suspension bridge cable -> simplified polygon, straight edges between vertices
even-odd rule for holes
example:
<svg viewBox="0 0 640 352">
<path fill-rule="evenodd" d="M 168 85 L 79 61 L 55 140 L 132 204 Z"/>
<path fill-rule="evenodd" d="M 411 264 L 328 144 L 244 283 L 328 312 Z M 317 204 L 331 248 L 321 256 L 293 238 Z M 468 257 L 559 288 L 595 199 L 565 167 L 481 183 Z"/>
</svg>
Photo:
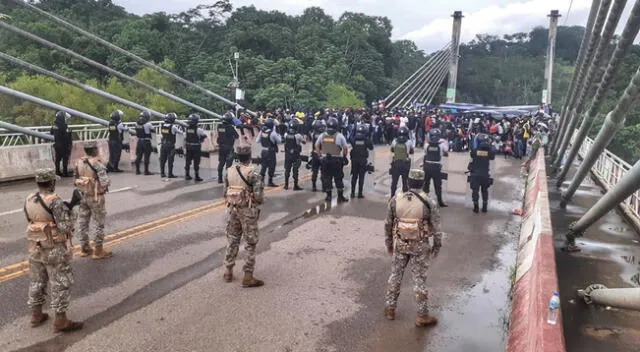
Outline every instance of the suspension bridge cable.
<svg viewBox="0 0 640 352">
<path fill-rule="evenodd" d="M 416 88 L 413 93 L 406 101 L 402 100 L 398 105 L 402 105 L 405 106 L 413 101 L 418 96 L 422 94 L 431 83 L 431 81 L 435 78 L 437 74 L 443 67 L 447 67 L 449 64 L 449 59 L 448 55 L 443 55 L 438 63 L 434 64 L 433 68 L 430 70 L 429 75 L 424 77 L 421 81 L 417 83 Z"/>
</svg>

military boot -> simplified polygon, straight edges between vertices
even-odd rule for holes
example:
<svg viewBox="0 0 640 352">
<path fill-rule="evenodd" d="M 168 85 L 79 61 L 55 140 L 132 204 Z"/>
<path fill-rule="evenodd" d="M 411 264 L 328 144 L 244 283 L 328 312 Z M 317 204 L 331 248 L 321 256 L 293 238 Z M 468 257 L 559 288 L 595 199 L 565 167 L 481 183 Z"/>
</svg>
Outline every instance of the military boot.
<svg viewBox="0 0 640 352">
<path fill-rule="evenodd" d="M 223 172 L 219 172 L 218 175 L 218 183 L 220 184 L 224 183 L 223 174 Z"/>
<path fill-rule="evenodd" d="M 289 181 L 290 180 L 286 179 L 284 185 L 283 189 L 284 188 L 286 190 L 290 189 L 289 188 Z"/>
<path fill-rule="evenodd" d="M 312 192 L 317 192 L 317 189 L 315 181 L 312 185 Z"/>
<path fill-rule="evenodd" d="M 192 178 L 190 175 L 190 171 L 188 170 L 186 170 L 185 176 L 185 180 L 189 181 L 193 179 Z"/>
<path fill-rule="evenodd" d="M 56 313 L 54 323 L 54 333 L 63 332 L 70 332 L 82 329 L 83 327 L 83 322 L 75 322 L 70 320 L 66 317 L 66 313 Z"/>
<path fill-rule="evenodd" d="M 395 308 L 387 307 L 385 307 L 384 311 L 384 315 L 386 319 L 391 320 L 395 320 Z"/>
<path fill-rule="evenodd" d="M 338 195 L 337 199 L 338 203 L 343 203 L 348 202 L 348 199 L 345 197 L 344 196 L 343 190 L 338 190 Z"/>
<path fill-rule="evenodd" d="M 331 202 L 332 198 L 332 191 L 327 191 L 326 194 L 325 201 L 327 202 Z"/>
<path fill-rule="evenodd" d="M 81 248 L 80 257 L 85 257 L 90 256 L 93 254 L 93 250 L 89 244 L 87 243 L 83 244 L 82 244 Z"/>
<path fill-rule="evenodd" d="M 473 211 L 475 213 L 479 213 L 479 206 L 477 202 L 474 202 L 474 206 Z"/>
<path fill-rule="evenodd" d="M 251 272 L 245 272 L 245 274 L 242 283 L 242 287 L 246 288 L 253 287 L 259 287 L 264 285 L 264 281 L 256 279 Z"/>
<path fill-rule="evenodd" d="M 228 283 L 232 282 L 233 278 L 233 268 L 231 267 L 227 267 L 223 275 L 223 280 Z"/>
<path fill-rule="evenodd" d="M 271 177 L 269 177 L 269 181 L 267 185 L 269 187 L 278 187 L 278 185 L 273 182 L 273 178 Z"/>
<path fill-rule="evenodd" d="M 350 198 L 353 199 L 354 199 L 356 195 L 355 196 L 355 191 L 353 188 L 351 191 Z"/>
<path fill-rule="evenodd" d="M 178 177 L 176 176 L 175 176 L 171 171 L 168 176 L 169 179 L 174 179 Z"/>
<path fill-rule="evenodd" d="M 296 181 L 294 181 L 294 186 L 293 190 L 295 191 L 299 191 L 303 190 L 303 188 L 299 186 L 298 182 Z"/>
<path fill-rule="evenodd" d="M 48 314 L 42 312 L 42 305 L 39 305 L 34 307 L 32 311 L 31 326 L 33 328 L 40 326 L 46 321 L 47 321 L 49 317 Z"/>
<path fill-rule="evenodd" d="M 136 175 L 141 175 L 140 166 L 141 165 L 137 165 L 135 166 L 136 168 Z"/>
<path fill-rule="evenodd" d="M 144 175 L 147 176 L 153 175 L 153 173 L 149 171 L 149 166 L 147 163 L 145 166 Z"/>
<path fill-rule="evenodd" d="M 92 259 L 104 259 L 112 257 L 113 253 L 109 251 L 104 250 L 103 245 L 96 245 L 93 254 Z"/>
<path fill-rule="evenodd" d="M 203 180 L 199 175 L 199 171 L 196 171 L 195 174 L 195 179 L 194 177 L 195 182 L 202 182 Z"/>
<path fill-rule="evenodd" d="M 419 315 L 416 317 L 415 326 L 418 327 L 424 327 L 431 326 L 437 324 L 438 320 L 434 317 L 427 315 Z"/>
<path fill-rule="evenodd" d="M 482 211 L 483 213 L 487 213 L 488 209 L 487 210 L 488 206 L 487 202 L 483 202 Z"/>
</svg>

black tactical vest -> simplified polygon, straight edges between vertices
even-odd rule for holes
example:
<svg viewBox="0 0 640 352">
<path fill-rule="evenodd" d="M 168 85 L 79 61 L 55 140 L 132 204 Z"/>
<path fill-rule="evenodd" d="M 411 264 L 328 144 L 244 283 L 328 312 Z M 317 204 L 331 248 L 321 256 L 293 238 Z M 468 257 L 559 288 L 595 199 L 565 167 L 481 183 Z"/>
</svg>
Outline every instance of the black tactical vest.
<svg viewBox="0 0 640 352">
<path fill-rule="evenodd" d="M 187 129 L 186 128 L 185 140 L 188 145 L 197 146 L 201 145 L 200 144 L 200 138 L 198 135 L 197 130 L 198 130 L 197 126 L 195 126 L 189 125 Z"/>
<path fill-rule="evenodd" d="M 441 150 L 439 145 L 430 143 L 429 144 L 426 150 L 425 157 L 425 161 L 436 162 L 441 162 L 442 157 L 441 156 Z"/>
<path fill-rule="evenodd" d="M 110 121 L 109 124 L 108 129 L 109 133 L 108 140 L 118 142 L 122 141 L 123 136 L 121 135 L 123 134 L 118 131 L 118 126 L 119 122 L 114 121 Z"/>
<path fill-rule="evenodd" d="M 172 133 L 173 125 L 174 124 L 170 124 L 164 123 L 161 126 L 161 130 L 160 130 L 162 137 L 162 144 L 175 145 L 176 141 L 176 135 Z"/>
<path fill-rule="evenodd" d="M 227 124 L 220 124 L 217 128 L 217 132 L 219 137 L 220 143 L 221 146 L 228 147 L 233 147 L 235 141 L 234 140 L 232 131 L 233 127 L 231 125 Z"/>
<path fill-rule="evenodd" d="M 275 145 L 271 140 L 270 136 L 271 134 L 271 130 L 263 130 L 261 133 L 260 143 L 263 148 L 267 148 L 271 149 L 275 147 Z"/>
<path fill-rule="evenodd" d="M 288 133 L 285 137 L 285 143 L 284 145 L 285 149 L 285 153 L 290 154 L 296 154 L 294 155 L 300 154 L 301 150 L 301 146 L 299 146 L 296 140 L 296 136 L 297 135 Z"/>
<path fill-rule="evenodd" d="M 142 139 L 151 139 L 151 133 L 146 133 L 144 126 L 144 125 L 137 124 L 136 127 L 136 136 L 139 140 Z"/>
<path fill-rule="evenodd" d="M 356 136 L 355 140 L 353 141 L 352 146 L 351 157 L 355 159 L 364 159 L 368 158 L 369 151 L 368 153 L 368 151 L 366 137 L 362 136 L 360 137 Z"/>
</svg>

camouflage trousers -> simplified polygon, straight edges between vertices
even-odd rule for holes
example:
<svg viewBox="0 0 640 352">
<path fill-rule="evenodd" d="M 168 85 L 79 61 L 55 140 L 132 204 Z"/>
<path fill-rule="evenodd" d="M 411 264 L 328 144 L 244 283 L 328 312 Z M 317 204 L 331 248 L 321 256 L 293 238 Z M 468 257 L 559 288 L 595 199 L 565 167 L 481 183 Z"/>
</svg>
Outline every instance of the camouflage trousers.
<svg viewBox="0 0 640 352">
<path fill-rule="evenodd" d="M 104 241 L 104 231 L 106 212 L 104 196 L 100 196 L 96 198 L 86 195 L 79 205 L 78 216 L 78 234 L 81 244 L 88 244 L 90 240 L 89 236 L 91 219 L 93 218 L 94 222 L 94 241 L 96 245 L 102 245 Z"/>
<path fill-rule="evenodd" d="M 385 298 L 385 303 L 387 307 L 396 308 L 405 269 L 409 264 L 412 273 L 414 285 L 413 288 L 418 308 L 417 315 L 428 315 L 428 292 L 426 284 L 427 273 L 429 266 L 429 256 L 428 251 L 424 251 L 417 255 L 402 253 L 395 250 L 393 254 L 391 274 L 388 280 L 388 286 Z"/>
<path fill-rule="evenodd" d="M 42 249 L 31 254 L 29 258 L 30 280 L 28 295 L 28 305 L 31 309 L 45 304 L 45 297 L 47 294 L 47 287 L 49 283 L 51 284 L 49 292 L 51 309 L 57 313 L 63 313 L 67 311 L 70 301 L 71 286 L 74 282 L 70 261 L 72 254 L 64 244 L 58 244 L 52 249 Z"/>
<path fill-rule="evenodd" d="M 231 268 L 235 265 L 235 261 L 239 251 L 240 242 L 244 233 L 246 258 L 243 268 L 243 272 L 253 272 L 255 267 L 256 247 L 258 240 L 258 220 L 260 212 L 259 208 L 250 208 L 232 207 L 228 209 L 228 220 L 226 230 L 226 234 L 228 242 L 225 257 L 224 264 L 227 268 Z"/>
</svg>

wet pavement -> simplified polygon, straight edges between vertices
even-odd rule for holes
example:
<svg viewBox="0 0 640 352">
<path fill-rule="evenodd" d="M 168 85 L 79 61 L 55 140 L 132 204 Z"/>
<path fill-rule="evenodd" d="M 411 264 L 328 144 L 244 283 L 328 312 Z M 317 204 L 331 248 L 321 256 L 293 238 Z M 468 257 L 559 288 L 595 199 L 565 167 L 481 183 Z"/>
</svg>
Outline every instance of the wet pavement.
<svg viewBox="0 0 640 352">
<path fill-rule="evenodd" d="M 568 352 L 631 351 L 640 351 L 640 312 L 595 305 L 589 306 L 577 297 L 576 291 L 592 284 L 602 284 L 610 288 L 638 287 L 640 274 L 640 237 L 617 210 L 610 212 L 589 228 L 577 241 L 583 251 L 571 254 L 560 251 L 569 225 L 580 218 L 602 195 L 602 188 L 588 177 L 583 182 L 576 194 L 565 210 L 559 207 L 560 192 L 555 186 L 555 180 L 550 180 L 549 185 L 551 213 L 556 251 L 557 270 L 559 281 L 565 339 Z M 576 163 L 566 179 L 571 180 L 578 164 Z"/>
<path fill-rule="evenodd" d="M 226 241 L 224 233 L 225 210 L 218 205 L 221 189 L 209 170 L 204 171 L 207 182 L 198 185 L 180 180 L 165 182 L 154 176 L 115 175 L 113 189 L 123 190 L 108 195 L 108 244 L 116 256 L 104 262 L 78 258 L 72 263 L 76 279 L 69 316 L 87 321 L 85 330 L 69 335 L 53 335 L 49 325 L 36 329 L 28 328 L 26 297 L 28 277 L 24 275 L 2 282 L 3 271 L 0 267 L 0 351 L 325 351 L 503 351 L 509 312 L 509 296 L 520 218 L 510 213 L 521 204 L 522 185 L 517 161 L 497 158 L 492 172 L 495 179 L 488 214 L 472 214 L 470 194 L 464 174 L 468 161 L 468 154 L 451 154 L 444 166 L 449 173 L 445 198 L 451 207 L 442 210 L 443 230 L 447 233 L 440 257 L 433 261 L 427 278 L 432 312 L 440 321 L 438 326 L 425 330 L 414 328 L 415 308 L 409 272 L 405 277 L 396 320 L 387 322 L 382 315 L 384 293 L 390 268 L 390 258 L 385 254 L 383 228 L 389 189 L 387 146 L 376 149 L 376 173 L 368 176 L 364 200 L 353 200 L 346 204 L 323 204 L 323 194 L 269 189 L 261 217 L 256 276 L 267 281 L 262 289 L 241 289 L 238 278 L 231 284 L 222 283 L 222 263 Z M 5 268 L 24 259 L 23 219 L 20 213 L 0 215 L 0 266 Z M 28 182 L 4 186 L 0 214 L 21 207 L 20 200 L 30 189 Z M 60 193 L 66 196 L 71 193 L 70 181 L 63 179 Z M 303 170 L 303 187 L 310 189 L 307 172 Z M 422 152 L 414 157 L 414 166 L 419 166 Z M 236 268 L 241 268 L 242 250 Z M 282 173 L 281 159 L 276 173 Z"/>
</svg>

